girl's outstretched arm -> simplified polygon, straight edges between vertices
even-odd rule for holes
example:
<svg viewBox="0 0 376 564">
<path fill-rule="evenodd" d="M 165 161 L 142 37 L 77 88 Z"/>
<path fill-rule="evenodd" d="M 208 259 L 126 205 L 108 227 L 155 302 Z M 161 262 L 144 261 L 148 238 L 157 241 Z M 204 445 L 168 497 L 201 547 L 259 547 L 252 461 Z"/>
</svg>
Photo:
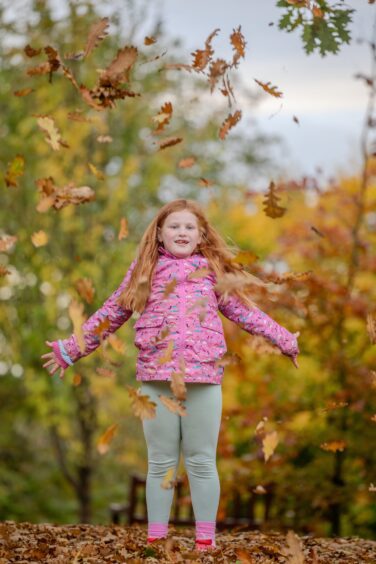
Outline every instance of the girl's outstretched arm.
<svg viewBox="0 0 376 564">
<path fill-rule="evenodd" d="M 92 353 L 99 345 L 101 341 L 95 330 L 106 317 L 109 321 L 109 326 L 100 334 L 103 340 L 113 333 L 131 317 L 133 311 L 124 309 L 115 301 L 117 299 L 128 283 L 136 262 L 135 258 L 129 268 L 120 285 L 96 312 L 86 320 L 82 327 L 85 343 L 85 348 L 84 353 L 80 350 L 76 336 L 73 333 L 68 339 L 53 341 L 52 346 L 58 364 L 64 368 L 75 363 L 79 359 Z"/>
<path fill-rule="evenodd" d="M 245 304 L 236 296 L 230 296 L 225 304 L 221 304 L 219 300 L 220 296 L 216 293 L 218 302 L 219 309 L 223 315 L 232 321 L 240 325 L 243 329 L 251 334 L 259 335 L 263 336 L 280 349 L 283 354 L 291 358 L 295 366 L 297 367 L 296 358 L 300 351 L 298 346 L 297 337 L 300 332 L 294 333 L 290 332 L 257 307 L 252 307 Z"/>
</svg>

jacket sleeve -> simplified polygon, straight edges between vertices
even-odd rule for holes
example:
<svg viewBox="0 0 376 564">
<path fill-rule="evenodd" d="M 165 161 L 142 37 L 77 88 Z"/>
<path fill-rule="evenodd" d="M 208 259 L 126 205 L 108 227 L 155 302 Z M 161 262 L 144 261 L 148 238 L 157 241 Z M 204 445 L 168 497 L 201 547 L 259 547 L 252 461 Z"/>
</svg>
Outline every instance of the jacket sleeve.
<svg viewBox="0 0 376 564">
<path fill-rule="evenodd" d="M 113 333 L 130 318 L 133 312 L 123 308 L 115 301 L 117 299 L 128 283 L 133 270 L 136 264 L 136 259 L 134 259 L 129 268 L 120 285 L 96 312 L 88 318 L 82 326 L 85 343 L 85 351 L 81 352 L 76 337 L 73 333 L 68 339 L 53 341 L 52 345 L 58 364 L 64 368 L 74 364 L 79 359 L 92 353 L 100 344 L 100 338 L 94 331 L 102 321 L 106 318 L 110 321 L 108 328 L 100 334 L 102 339 L 106 339 L 109 335 Z"/>
<path fill-rule="evenodd" d="M 238 324 L 246 331 L 251 334 L 257 335 L 261 335 L 279 348 L 283 354 L 287 356 L 295 357 L 300 353 L 296 337 L 286 329 L 257 307 L 251 307 L 245 304 L 236 296 L 230 296 L 227 302 L 224 304 L 219 303 L 219 294 L 216 294 L 218 302 L 219 309 L 223 315 L 232 321 Z"/>
</svg>

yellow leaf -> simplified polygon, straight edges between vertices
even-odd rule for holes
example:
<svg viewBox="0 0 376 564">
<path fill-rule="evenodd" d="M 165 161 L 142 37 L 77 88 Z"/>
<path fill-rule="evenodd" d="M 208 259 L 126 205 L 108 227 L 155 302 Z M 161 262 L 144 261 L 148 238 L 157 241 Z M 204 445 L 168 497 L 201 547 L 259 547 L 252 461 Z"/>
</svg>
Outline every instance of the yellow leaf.
<svg viewBox="0 0 376 564">
<path fill-rule="evenodd" d="M 14 158 L 8 165 L 7 170 L 5 174 L 5 182 L 8 187 L 18 187 L 17 179 L 24 174 L 24 168 L 25 160 L 23 156 L 18 154 Z"/>
<path fill-rule="evenodd" d="M 96 167 L 92 163 L 88 163 L 88 165 L 91 171 L 99 180 L 103 180 L 105 179 L 105 175 Z"/>
<path fill-rule="evenodd" d="M 127 218 L 122 217 L 120 221 L 120 228 L 118 236 L 118 240 L 121 240 L 127 237 L 129 233 L 128 228 Z"/>
<path fill-rule="evenodd" d="M 148 395 L 142 395 L 140 392 L 140 388 L 137 390 L 128 385 L 126 385 L 129 395 L 131 399 L 131 405 L 134 415 L 142 419 L 151 419 L 155 417 L 155 411 L 157 404 L 153 401 L 150 400 Z"/>
<path fill-rule="evenodd" d="M 171 361 L 174 345 L 174 341 L 170 340 L 167 345 L 167 347 L 165 351 L 157 360 L 158 364 L 161 365 Z"/>
<path fill-rule="evenodd" d="M 104 454 L 109 450 L 109 445 L 113 439 L 115 434 L 116 433 L 118 428 L 118 424 L 113 424 L 102 434 L 97 443 L 97 449 L 99 453 L 103 455 Z"/>
<path fill-rule="evenodd" d="M 161 394 L 158 394 L 158 396 L 167 409 L 173 413 L 177 413 L 178 415 L 185 416 L 187 415 L 186 408 L 182 405 L 180 401 L 175 400 L 174 398 L 165 396 Z"/>
<path fill-rule="evenodd" d="M 73 324 L 73 331 L 78 343 L 79 348 L 82 353 L 85 351 L 86 345 L 84 338 L 84 334 L 82 328 L 82 326 L 85 321 L 85 317 L 83 312 L 84 308 L 83 304 L 73 299 L 69 305 L 68 312 L 71 320 Z"/>
<path fill-rule="evenodd" d="M 272 455 L 279 441 L 277 431 L 272 431 L 274 432 L 269 433 L 264 437 L 263 442 L 263 448 L 264 458 L 266 462 Z"/>
<path fill-rule="evenodd" d="M 171 467 L 173 468 L 168 469 L 161 483 L 161 487 L 165 489 L 171 489 L 175 487 L 176 481 L 174 478 L 175 471 L 175 467 Z"/>
<path fill-rule="evenodd" d="M 47 234 L 42 230 L 33 233 L 31 237 L 32 243 L 33 243 L 35 247 L 40 247 L 46 245 L 49 239 Z"/>
</svg>

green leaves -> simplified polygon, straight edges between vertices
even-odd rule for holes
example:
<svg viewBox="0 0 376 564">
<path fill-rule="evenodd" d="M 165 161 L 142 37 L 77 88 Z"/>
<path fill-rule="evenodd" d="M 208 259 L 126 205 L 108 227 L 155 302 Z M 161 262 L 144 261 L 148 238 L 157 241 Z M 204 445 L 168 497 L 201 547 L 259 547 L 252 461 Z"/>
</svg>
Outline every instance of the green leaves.
<svg viewBox="0 0 376 564">
<path fill-rule="evenodd" d="M 291 32 L 298 28 L 302 29 L 301 37 L 303 42 L 303 47 L 307 54 L 310 54 L 317 49 L 322 57 L 329 53 L 336 54 L 344 43 L 349 43 L 351 38 L 348 26 L 352 20 L 352 13 L 356 10 L 344 8 L 342 3 L 335 3 L 332 5 L 326 0 L 316 0 L 315 2 L 307 0 L 305 2 L 289 0 L 278 0 L 277 7 L 286 9 L 284 13 L 281 17 L 278 23 L 279 29 Z"/>
</svg>

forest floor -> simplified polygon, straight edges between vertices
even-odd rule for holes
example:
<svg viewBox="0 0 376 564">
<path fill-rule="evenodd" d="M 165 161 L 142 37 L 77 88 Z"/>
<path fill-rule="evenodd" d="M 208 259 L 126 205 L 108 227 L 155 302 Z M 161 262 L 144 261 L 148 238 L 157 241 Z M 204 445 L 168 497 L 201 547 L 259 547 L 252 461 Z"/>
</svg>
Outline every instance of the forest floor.
<svg viewBox="0 0 376 564">
<path fill-rule="evenodd" d="M 334 538 L 321 538 L 308 535 L 299 536 L 290 530 L 287 534 L 271 531 L 265 533 L 258 531 L 242 531 L 218 532 L 216 538 L 217 549 L 210 553 L 200 553 L 194 550 L 194 539 L 193 528 L 175 528 L 170 526 L 168 538 L 151 545 L 146 545 L 146 526 L 106 526 L 83 524 L 73 525 L 35 524 L 26 522 L 20 523 L 6 521 L 0 523 L 0 564 L 16 563 L 79 564 L 125 563 L 129 564 L 176 563 L 194 563 L 283 564 L 376 564 L 376 541 L 356 537 Z"/>
</svg>

